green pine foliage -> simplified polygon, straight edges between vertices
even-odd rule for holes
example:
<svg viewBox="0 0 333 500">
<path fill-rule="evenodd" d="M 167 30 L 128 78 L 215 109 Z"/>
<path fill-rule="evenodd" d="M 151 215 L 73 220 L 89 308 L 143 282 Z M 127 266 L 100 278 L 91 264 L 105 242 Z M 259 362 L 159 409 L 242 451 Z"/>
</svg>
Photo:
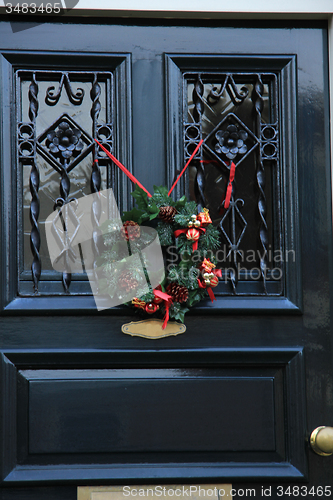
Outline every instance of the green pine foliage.
<svg viewBox="0 0 333 500">
<path fill-rule="evenodd" d="M 158 206 L 156 207 L 167 206 L 175 206 L 175 203 L 172 198 L 168 196 L 168 190 L 166 187 L 162 186 L 154 186 L 154 195 L 153 193 L 151 200 Z"/>
<path fill-rule="evenodd" d="M 217 250 L 220 244 L 220 234 L 218 229 L 216 228 L 211 224 L 209 224 L 206 228 L 206 232 L 200 236 L 198 245 L 198 249 L 203 252 L 210 250 Z"/>
<path fill-rule="evenodd" d="M 186 234 L 181 234 L 177 239 L 177 244 L 178 250 L 180 254 L 191 254 L 192 252 L 192 241 L 191 241 L 186 238 Z"/>
<path fill-rule="evenodd" d="M 214 252 L 219 248 L 220 231 L 210 223 L 203 226 L 206 231 L 200 231 L 197 250 L 193 250 L 193 241 L 187 240 L 186 233 L 189 228 L 189 222 L 194 220 L 198 213 L 198 208 L 195 201 L 187 201 L 185 196 L 176 201 L 168 196 L 168 189 L 163 186 L 154 186 L 154 194 L 149 198 L 147 193 L 136 185 L 132 194 L 138 206 L 123 214 L 122 221 L 134 221 L 141 225 L 158 217 L 160 208 L 164 206 L 174 206 L 178 212 L 171 223 L 160 220 L 155 225 L 162 246 L 167 247 L 176 244 L 176 250 L 178 257 L 176 264 L 168 265 L 165 271 L 166 275 L 161 272 L 157 279 L 162 283 L 163 292 L 169 283 L 175 283 L 188 289 L 188 300 L 184 303 L 173 302 L 169 309 L 170 318 L 183 322 L 185 315 L 191 308 L 208 296 L 207 289 L 198 286 L 202 279 L 200 267 L 204 258 L 208 258 L 211 262 L 215 263 Z M 124 267 L 133 274 L 133 278 L 139 282 L 136 292 L 137 298 L 146 303 L 152 302 L 155 297 L 149 281 L 147 270 L 152 278 L 148 262 L 141 261 L 141 271 L 128 266 L 127 259 L 129 244 L 125 241 L 120 241 L 119 234 L 122 228 L 117 226 L 116 221 L 106 221 L 102 228 L 106 250 L 98 260 L 98 264 L 103 268 L 104 275 L 99 284 L 101 289 L 112 296 L 123 293 L 119 290 L 119 275 Z M 138 243 L 131 241 L 131 249 L 140 254 L 140 250 L 149 243 L 149 237 L 145 238 L 145 234 L 143 231 Z M 165 304 L 161 302 L 158 314 L 163 317 L 165 310 Z M 175 238 L 174 231 L 184 228 L 184 232 Z M 135 309 L 141 314 L 147 314 L 141 309 Z M 142 272 L 142 265 L 145 270 L 146 281 Z M 150 289 L 147 294 L 147 281 Z"/>
<path fill-rule="evenodd" d="M 140 300 L 147 302 L 149 302 L 153 301 L 154 297 L 155 297 L 153 291 L 151 287 L 148 293 L 143 294 L 140 296 Z"/>
<path fill-rule="evenodd" d="M 168 246 L 174 244 L 174 231 L 172 225 L 164 222 L 165 221 L 159 221 L 157 226 L 157 230 L 161 246 Z"/>
<path fill-rule="evenodd" d="M 183 227 L 187 227 L 188 223 L 190 222 L 191 218 L 189 215 L 183 214 L 178 213 L 175 217 L 175 222 L 178 226 Z"/>
<path fill-rule="evenodd" d="M 178 210 L 180 215 L 186 215 L 190 217 L 193 214 L 197 214 L 198 210 L 197 205 L 195 201 L 189 201 L 191 202 L 186 202 L 183 207 Z"/>
<path fill-rule="evenodd" d="M 199 289 L 198 283 L 198 279 L 200 275 L 200 270 L 192 264 L 192 261 L 184 263 L 182 260 L 179 265 L 174 267 L 168 277 L 170 282 L 176 282 L 181 285 L 184 286 L 190 290 Z"/>
</svg>

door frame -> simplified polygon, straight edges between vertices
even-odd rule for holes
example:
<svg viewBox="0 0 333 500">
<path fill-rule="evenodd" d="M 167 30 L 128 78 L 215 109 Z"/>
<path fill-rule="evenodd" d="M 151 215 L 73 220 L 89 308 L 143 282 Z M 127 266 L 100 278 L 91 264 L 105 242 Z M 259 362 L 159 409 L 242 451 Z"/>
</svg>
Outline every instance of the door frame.
<svg viewBox="0 0 333 500">
<path fill-rule="evenodd" d="M 285 11 L 284 13 L 287 19 L 320 19 L 324 18 L 328 20 L 329 32 L 329 42 L 330 74 L 330 91 L 331 119 L 333 119 L 333 15 L 320 11 L 311 14 L 307 13 L 306 17 L 302 17 L 302 13 L 291 15 Z M 186 17 L 190 18 L 197 17 L 199 11 L 172 11 L 168 17 Z M 105 7 L 105 0 L 96 0 L 97 7 L 92 14 L 96 16 L 103 15 L 105 11 L 102 7 L 104 3 Z M 83 16 L 89 15 L 87 9 L 83 14 L 81 9 L 74 8 L 68 15 Z M 244 17 L 244 10 L 239 9 L 237 13 L 229 13 L 229 16 L 233 15 L 235 20 L 242 19 L 242 14 Z M 208 14 L 210 19 L 223 18 L 223 13 L 215 11 Z M 139 11 L 131 11 L 131 15 L 134 17 L 140 14 L 143 18 L 147 16 L 147 11 L 142 9 Z M 266 19 L 276 19 L 281 16 L 283 16 L 283 12 L 278 13 L 267 13 Z M 108 9 L 108 16 L 113 17 L 120 16 L 119 11 Z M 161 18 L 161 12 L 155 11 L 150 11 L 150 18 Z M 331 129 L 331 151 L 332 157 L 331 166 L 333 163 L 333 133 Z M 253 19 L 264 18 L 256 14 L 257 11 L 253 13 Z M 83 3 L 87 3 L 87 0 L 80 0 L 79 4 Z M 298 1 L 296 0 L 292 3 L 298 3 Z M 166 16 L 165 11 L 164 12 L 164 16 Z M 207 13 L 200 13 L 203 15 Z M 261 2 L 257 2 L 258 5 Z"/>
</svg>

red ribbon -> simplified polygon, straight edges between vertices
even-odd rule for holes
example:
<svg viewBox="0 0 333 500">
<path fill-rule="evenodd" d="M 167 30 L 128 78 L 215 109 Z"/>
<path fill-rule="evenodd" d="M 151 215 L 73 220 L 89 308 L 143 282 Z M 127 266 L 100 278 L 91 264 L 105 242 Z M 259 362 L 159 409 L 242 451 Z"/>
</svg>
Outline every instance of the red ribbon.
<svg viewBox="0 0 333 500">
<path fill-rule="evenodd" d="M 214 275 L 220 278 L 222 278 L 222 270 L 220 269 L 213 269 L 212 271 Z"/>
<path fill-rule="evenodd" d="M 199 149 L 201 145 L 204 141 L 202 139 L 196 147 L 191 156 L 187 162 L 185 166 L 173 184 L 168 193 L 168 195 L 169 197 L 171 193 L 178 182 L 187 168 L 190 163 Z"/>
<path fill-rule="evenodd" d="M 208 293 L 212 303 L 214 300 L 216 300 L 214 293 L 211 287 L 206 285 L 205 283 L 201 282 L 199 278 L 198 277 L 198 282 L 199 288 L 204 289 L 206 288 Z M 222 278 L 222 273 L 221 269 L 216 269 L 218 270 L 213 269 L 211 272 L 216 276 Z"/>
<path fill-rule="evenodd" d="M 232 182 L 234 181 L 235 173 L 235 165 L 232 161 L 231 164 L 230 169 L 229 182 L 227 188 L 226 196 L 224 204 L 224 207 L 225 209 L 229 208 L 232 191 Z"/>
<path fill-rule="evenodd" d="M 181 234 L 186 233 L 190 229 L 195 229 L 204 233 L 206 232 L 206 229 L 204 228 L 198 227 L 200 228 L 189 228 L 181 229 L 174 231 L 174 234 L 177 239 Z M 192 242 L 192 250 L 195 251 L 197 250 L 198 246 L 198 240 Z"/>
<path fill-rule="evenodd" d="M 109 157 L 127 176 L 132 182 L 136 184 L 147 193 L 148 197 L 151 197 L 151 195 L 146 189 L 125 166 L 110 153 L 96 138 L 95 140 L 100 147 Z"/>
<path fill-rule="evenodd" d="M 163 291 L 154 289 L 153 292 L 155 296 L 161 298 L 165 303 L 165 308 L 166 312 L 164 317 L 164 321 L 162 327 L 163 331 L 166 328 L 168 320 L 169 320 L 169 310 L 170 306 L 172 303 L 172 297 L 164 292 Z"/>
</svg>

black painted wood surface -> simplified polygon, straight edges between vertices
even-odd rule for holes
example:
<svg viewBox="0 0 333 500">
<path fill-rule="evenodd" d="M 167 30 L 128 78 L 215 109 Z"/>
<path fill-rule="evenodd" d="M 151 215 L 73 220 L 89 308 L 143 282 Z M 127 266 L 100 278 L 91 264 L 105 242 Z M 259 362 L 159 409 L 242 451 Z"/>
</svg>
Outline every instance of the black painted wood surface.
<svg viewBox="0 0 333 500">
<path fill-rule="evenodd" d="M 214 23 L 201 26 L 164 25 L 96 22 L 66 24 L 63 20 L 14 33 L 7 22 L 0 23 L 1 73 L 2 86 L 1 97 L 1 243 L 1 303 L 3 307 L 0 330 L 1 350 L 1 443 L 2 499 L 76 499 L 75 485 L 179 482 L 254 482 L 259 488 L 261 483 L 323 485 L 333 483 L 332 458 L 318 457 L 308 447 L 308 435 L 318 425 L 332 425 L 332 345 L 330 317 L 332 276 L 331 229 L 331 185 L 329 151 L 327 44 L 326 23 L 280 23 L 222 27 Z M 240 297 L 222 311 L 206 306 L 188 316 L 186 334 L 154 341 L 122 335 L 119 327 L 129 319 L 124 310 L 85 313 L 85 304 L 80 299 L 48 297 L 41 308 L 37 298 L 23 299 L 17 297 L 16 242 L 17 238 L 16 175 L 13 158 L 15 132 L 9 127 L 12 117 L 12 72 L 17 65 L 59 64 L 63 53 L 69 54 L 74 64 L 80 65 L 81 56 L 89 57 L 93 68 L 95 55 L 126 55 L 130 61 L 122 84 L 128 86 L 132 98 L 128 108 L 133 147 L 132 154 L 134 173 L 148 189 L 167 181 L 166 125 L 167 105 L 165 54 L 246 56 L 293 57 L 295 61 L 295 93 L 297 100 L 291 104 L 295 151 L 290 151 L 288 143 L 284 144 L 286 168 L 298 168 L 298 180 L 292 189 L 285 183 L 284 217 L 289 220 L 295 197 L 299 197 L 298 212 L 293 212 L 291 232 L 300 242 L 296 274 L 290 282 L 290 296 L 273 301 Z M 155 420 L 148 430 L 145 423 L 151 415 Z M 129 384 L 134 369 L 140 375 Z M 125 432 L 120 431 L 126 419 L 130 419 Z M 174 433 L 169 441 L 163 430 Z M 198 410 L 207 405 L 207 415 Z M 29 300 L 24 307 L 16 301 Z M 192 419 L 191 408 L 198 411 Z M 290 301 L 281 308 L 280 301 Z"/>
</svg>

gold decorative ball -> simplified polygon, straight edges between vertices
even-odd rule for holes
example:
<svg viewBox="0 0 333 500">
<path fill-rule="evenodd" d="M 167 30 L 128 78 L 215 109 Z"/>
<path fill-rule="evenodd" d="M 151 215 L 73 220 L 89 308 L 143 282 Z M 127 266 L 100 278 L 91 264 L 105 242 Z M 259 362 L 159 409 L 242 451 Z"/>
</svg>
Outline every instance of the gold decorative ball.
<svg viewBox="0 0 333 500">
<path fill-rule="evenodd" d="M 200 227 L 201 224 L 199 220 L 197 220 L 194 222 L 194 226 L 196 227 Z"/>
</svg>

